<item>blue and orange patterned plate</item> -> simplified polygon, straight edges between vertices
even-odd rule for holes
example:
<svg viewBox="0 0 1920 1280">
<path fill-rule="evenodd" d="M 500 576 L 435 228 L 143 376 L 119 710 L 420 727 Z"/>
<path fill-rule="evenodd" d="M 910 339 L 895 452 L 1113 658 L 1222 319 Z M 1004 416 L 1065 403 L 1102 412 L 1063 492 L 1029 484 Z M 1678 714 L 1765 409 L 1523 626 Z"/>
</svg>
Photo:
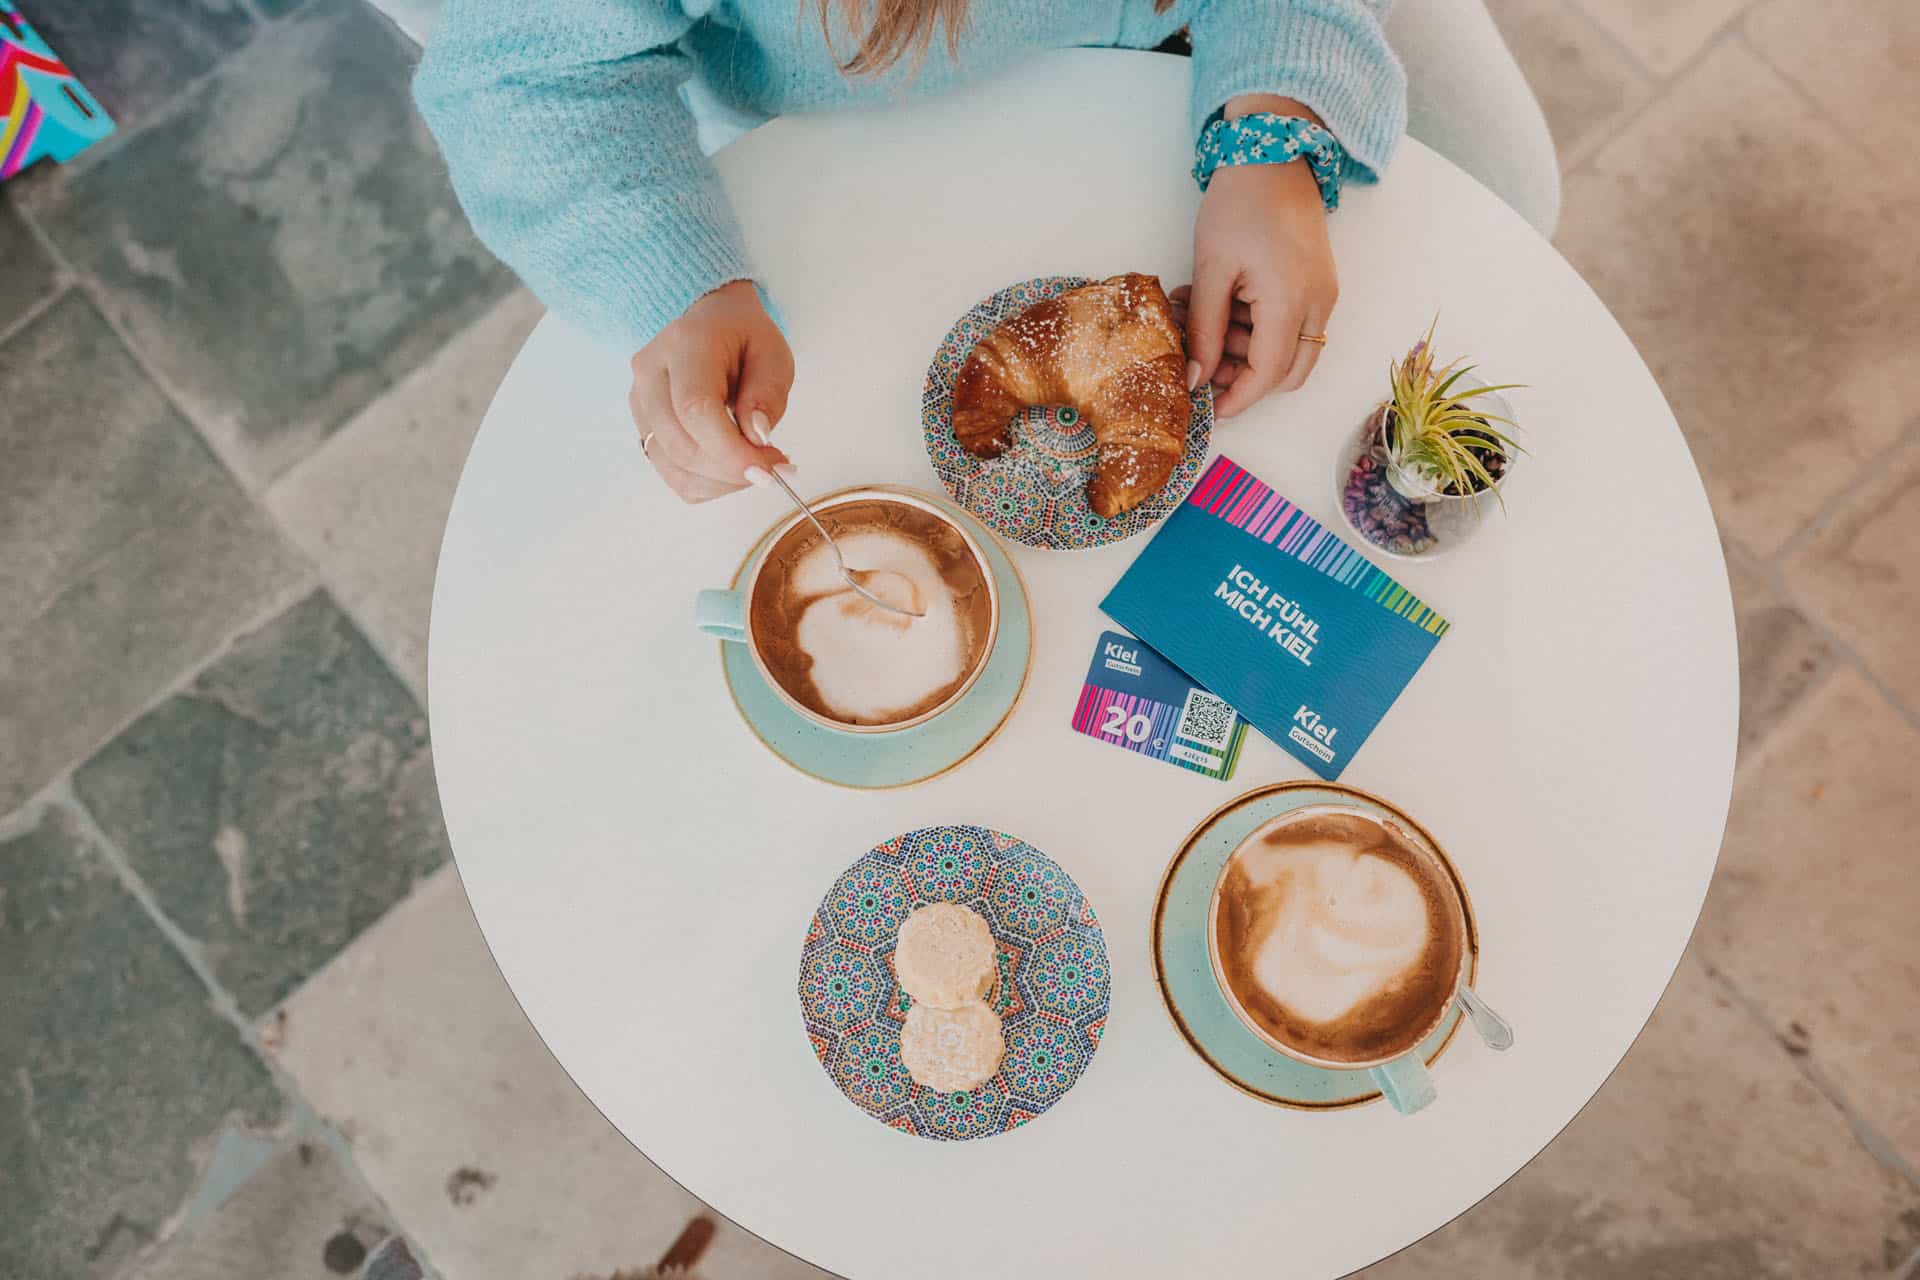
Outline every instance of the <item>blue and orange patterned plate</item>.
<svg viewBox="0 0 1920 1280">
<path fill-rule="evenodd" d="M 1034 304 L 1091 281 L 1082 277 L 1040 277 L 1007 287 L 969 310 L 948 333 L 930 364 L 923 392 L 923 436 L 933 468 L 954 500 L 1001 536 L 1040 549 L 1086 549 L 1118 541 L 1147 530 L 1177 507 L 1195 482 L 1208 451 L 1213 416 L 1212 387 L 1204 385 L 1193 393 L 1193 411 L 1185 452 L 1163 489 L 1129 512 L 1107 520 L 1089 509 L 1084 490 L 1097 462 L 1097 448 L 1090 426 L 1064 405 L 1027 408 L 1013 427 L 1014 447 L 1001 457 L 982 461 L 960 445 L 951 430 L 953 384 L 976 342 L 1008 318 Z"/>
<path fill-rule="evenodd" d="M 870 849 L 837 879 L 810 923 L 800 959 L 798 990 L 805 1031 L 828 1078 L 855 1106 L 893 1129 L 938 1141 L 988 1137 L 1024 1125 L 1058 1102 L 1085 1071 L 1104 1033 L 1109 1004 L 1110 972 L 1103 930 L 1080 888 L 1057 863 L 1021 839 L 977 825 L 920 828 Z M 1006 1050 L 998 1074 L 976 1090 L 943 1094 L 913 1082 L 900 1058 L 900 1031 L 912 1000 L 895 982 L 892 960 L 900 923 L 917 907 L 941 900 L 968 906 L 986 919 L 997 944 L 998 979 L 987 1000 L 1001 1017 Z"/>
</svg>

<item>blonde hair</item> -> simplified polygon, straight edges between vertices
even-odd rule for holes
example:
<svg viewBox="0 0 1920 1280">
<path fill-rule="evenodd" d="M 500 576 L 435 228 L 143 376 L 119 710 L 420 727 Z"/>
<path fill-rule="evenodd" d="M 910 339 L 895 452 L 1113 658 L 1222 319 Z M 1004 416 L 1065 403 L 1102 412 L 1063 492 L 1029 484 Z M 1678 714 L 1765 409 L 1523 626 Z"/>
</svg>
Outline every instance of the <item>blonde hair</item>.
<svg viewBox="0 0 1920 1280">
<path fill-rule="evenodd" d="M 854 75 L 878 75 L 895 65 L 911 50 L 913 64 L 917 67 L 928 51 L 936 25 L 943 25 L 949 57 L 957 58 L 959 41 L 967 28 L 970 0 L 818 0 L 818 14 L 830 49 L 833 43 L 831 12 L 837 7 L 850 31 L 866 28 L 852 56 L 839 64 L 843 72 Z M 1155 0 L 1155 12 L 1163 12 L 1172 6 L 1173 0 Z"/>
</svg>

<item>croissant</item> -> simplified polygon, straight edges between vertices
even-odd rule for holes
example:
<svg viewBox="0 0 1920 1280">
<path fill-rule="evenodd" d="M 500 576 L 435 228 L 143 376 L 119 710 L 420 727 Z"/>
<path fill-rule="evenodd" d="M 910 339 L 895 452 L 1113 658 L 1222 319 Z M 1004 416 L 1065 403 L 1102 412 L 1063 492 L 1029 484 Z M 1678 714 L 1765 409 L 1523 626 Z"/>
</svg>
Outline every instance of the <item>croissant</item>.
<svg viewBox="0 0 1920 1280">
<path fill-rule="evenodd" d="M 1033 305 L 1006 320 L 976 343 L 954 383 L 952 425 L 957 442 L 980 458 L 999 456 L 1010 446 L 1009 422 L 1024 408 L 1035 405 L 1069 405 L 1084 417 L 1098 444 L 1098 464 L 1086 492 L 1090 509 L 1108 519 L 1132 509 L 1164 486 L 1184 451 L 1191 413 L 1182 342 L 1158 278 L 1149 275 L 1125 274 L 1076 288 Z"/>
</svg>

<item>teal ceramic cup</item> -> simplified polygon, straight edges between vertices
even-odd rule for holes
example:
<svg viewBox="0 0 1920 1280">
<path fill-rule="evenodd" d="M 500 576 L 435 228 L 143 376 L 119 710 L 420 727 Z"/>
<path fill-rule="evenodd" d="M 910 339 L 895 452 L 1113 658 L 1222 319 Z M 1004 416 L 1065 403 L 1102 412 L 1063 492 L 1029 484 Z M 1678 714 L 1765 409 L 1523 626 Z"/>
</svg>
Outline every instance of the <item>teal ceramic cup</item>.
<svg viewBox="0 0 1920 1280">
<path fill-rule="evenodd" d="M 1442 853 L 1417 841 L 1421 855 L 1433 861 L 1435 878 L 1461 901 L 1456 923 L 1461 932 L 1455 971 L 1443 985 L 1444 994 L 1417 1033 L 1404 1037 L 1414 1048 L 1377 1060 L 1336 1060 L 1321 1058 L 1275 1037 L 1247 1010 L 1226 977 L 1218 944 L 1222 889 L 1237 859 L 1229 857 L 1216 880 L 1208 907 L 1206 925 L 1208 954 L 1215 984 L 1228 1007 L 1249 1032 L 1272 1049 L 1309 1066 L 1338 1071 L 1365 1070 L 1392 1107 L 1402 1114 L 1412 1114 L 1433 1103 L 1438 1093 L 1422 1054 L 1426 1040 L 1452 1013 L 1473 952 L 1467 904 L 1459 893 L 1457 875 Z M 1342 805 L 1316 805 L 1295 812 L 1302 816 L 1315 812 L 1346 813 L 1371 821 L 1379 821 L 1378 816 L 1361 808 Z"/>
<path fill-rule="evenodd" d="M 975 536 L 931 499 L 910 489 L 892 486 L 868 486 L 835 492 L 808 502 L 815 515 L 823 518 L 837 509 L 856 504 L 880 502 L 909 506 L 934 517 L 960 537 L 976 563 L 989 594 L 990 608 L 987 635 L 973 666 L 961 683 L 941 702 L 909 718 L 877 724 L 858 724 L 833 719 L 806 705 L 784 688 L 764 660 L 749 620 L 749 606 L 761 573 L 770 555 L 794 531 L 807 522 L 805 515 L 795 512 L 766 535 L 751 554 L 751 562 L 732 589 L 703 590 L 696 596 L 694 621 L 697 629 L 726 643 L 744 646 L 762 680 L 796 715 L 831 732 L 852 735 L 888 734 L 921 726 L 950 710 L 966 696 L 987 668 L 999 636 L 1001 616 L 1000 588 L 991 564 Z"/>
</svg>

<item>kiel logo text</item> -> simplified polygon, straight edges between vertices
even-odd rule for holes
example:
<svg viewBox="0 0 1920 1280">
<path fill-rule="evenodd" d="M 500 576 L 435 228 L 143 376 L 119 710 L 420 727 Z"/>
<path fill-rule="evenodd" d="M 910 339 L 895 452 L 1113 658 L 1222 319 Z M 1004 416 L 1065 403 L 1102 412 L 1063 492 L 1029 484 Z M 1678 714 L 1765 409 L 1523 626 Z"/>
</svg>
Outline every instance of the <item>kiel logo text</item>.
<svg viewBox="0 0 1920 1280">
<path fill-rule="evenodd" d="M 1325 722 L 1317 712 L 1302 704 L 1295 713 L 1288 737 L 1325 762 L 1331 762 L 1334 758 L 1333 742 L 1338 730 Z"/>
</svg>

